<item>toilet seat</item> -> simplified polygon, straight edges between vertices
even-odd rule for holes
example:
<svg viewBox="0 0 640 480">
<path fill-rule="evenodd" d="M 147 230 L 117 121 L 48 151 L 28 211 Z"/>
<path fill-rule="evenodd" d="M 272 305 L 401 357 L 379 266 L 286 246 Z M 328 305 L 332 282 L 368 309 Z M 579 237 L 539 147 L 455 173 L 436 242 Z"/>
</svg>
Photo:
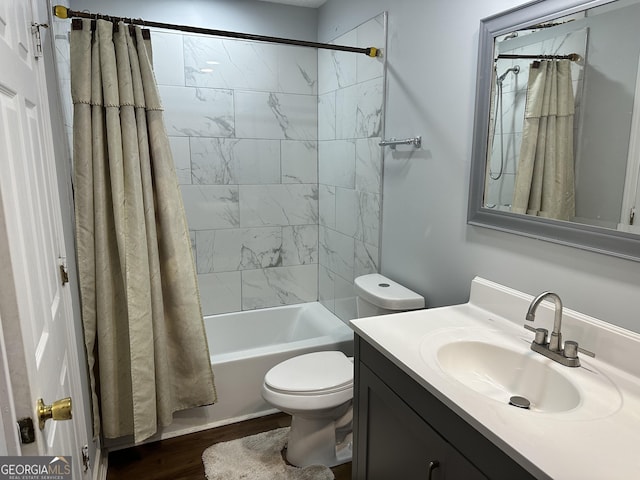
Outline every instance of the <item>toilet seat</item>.
<svg viewBox="0 0 640 480">
<path fill-rule="evenodd" d="M 287 390 L 279 389 L 267 384 L 266 387 L 270 389 L 271 391 L 279 393 L 304 397 L 305 396 L 311 396 L 324 395 L 343 392 L 344 391 L 351 391 L 353 387 L 353 383 L 348 384 L 340 386 L 334 388 L 330 388 L 319 390 L 308 391 L 302 392 Z"/>
<path fill-rule="evenodd" d="M 302 395 L 314 395 L 344 391 L 353 387 L 353 364 L 341 351 L 322 351 L 302 355 L 288 359 L 269 370 L 265 376 L 265 384 L 271 389 L 278 392 Z"/>
<path fill-rule="evenodd" d="M 262 393 L 265 400 L 282 410 L 287 412 L 321 410 L 338 406 L 351 401 L 353 394 L 353 362 L 340 351 L 330 351 L 326 352 L 315 352 L 291 358 L 275 366 L 266 373 Z"/>
</svg>

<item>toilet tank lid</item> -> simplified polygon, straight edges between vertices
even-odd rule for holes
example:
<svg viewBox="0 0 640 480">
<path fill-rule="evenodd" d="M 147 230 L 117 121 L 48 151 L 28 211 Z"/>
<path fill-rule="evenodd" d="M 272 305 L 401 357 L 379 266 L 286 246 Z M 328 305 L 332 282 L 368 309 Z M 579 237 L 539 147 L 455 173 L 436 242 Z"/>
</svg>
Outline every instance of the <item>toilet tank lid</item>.
<svg viewBox="0 0 640 480">
<path fill-rule="evenodd" d="M 355 286 L 356 294 L 363 299 L 381 308 L 401 311 L 419 309 L 426 307 L 424 297 L 378 273 L 360 276 L 355 279 Z"/>
</svg>

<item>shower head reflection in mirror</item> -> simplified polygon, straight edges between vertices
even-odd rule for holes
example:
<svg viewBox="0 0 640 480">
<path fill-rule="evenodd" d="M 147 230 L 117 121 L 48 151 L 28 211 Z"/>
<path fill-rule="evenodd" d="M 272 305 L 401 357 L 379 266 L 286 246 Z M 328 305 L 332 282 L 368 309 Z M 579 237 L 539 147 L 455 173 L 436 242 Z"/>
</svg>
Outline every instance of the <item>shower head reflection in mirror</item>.
<svg viewBox="0 0 640 480">
<path fill-rule="evenodd" d="M 497 89 L 494 95 L 495 97 L 495 106 L 492 125 L 493 131 L 491 137 L 492 141 L 495 141 L 496 129 L 496 121 L 499 121 L 500 125 L 500 131 L 499 135 L 500 143 L 500 165 L 498 173 L 494 175 L 490 170 L 489 175 L 492 180 L 497 180 L 501 178 L 504 170 L 504 131 L 503 92 L 503 84 L 505 79 L 510 72 L 516 75 L 520 72 L 520 68 L 517 64 L 514 67 L 510 67 L 499 76 L 497 76 L 497 69 L 494 69 L 496 77 L 496 83 Z"/>
</svg>

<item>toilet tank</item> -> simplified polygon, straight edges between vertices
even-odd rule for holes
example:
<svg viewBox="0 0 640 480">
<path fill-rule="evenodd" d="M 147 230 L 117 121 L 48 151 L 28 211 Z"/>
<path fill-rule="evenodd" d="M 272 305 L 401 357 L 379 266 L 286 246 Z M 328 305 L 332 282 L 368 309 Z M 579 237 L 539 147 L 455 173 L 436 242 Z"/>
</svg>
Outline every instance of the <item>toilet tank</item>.
<svg viewBox="0 0 640 480">
<path fill-rule="evenodd" d="M 424 297 L 380 274 L 375 273 L 357 277 L 354 282 L 357 299 L 357 312 L 358 318 L 394 313 L 411 310 L 425 308 L 425 301 Z"/>
</svg>

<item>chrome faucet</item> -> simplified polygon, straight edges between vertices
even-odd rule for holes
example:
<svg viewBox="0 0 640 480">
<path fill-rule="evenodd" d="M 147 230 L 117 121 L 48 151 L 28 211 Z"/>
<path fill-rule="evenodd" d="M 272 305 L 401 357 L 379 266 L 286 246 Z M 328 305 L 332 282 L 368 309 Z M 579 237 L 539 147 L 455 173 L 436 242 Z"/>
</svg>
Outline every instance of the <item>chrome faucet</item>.
<svg viewBox="0 0 640 480">
<path fill-rule="evenodd" d="M 566 341 L 563 348 L 561 329 L 562 321 L 562 312 L 563 306 L 560 297 L 554 292 L 546 291 L 535 297 L 530 304 L 526 314 L 526 320 L 533 322 L 535 319 L 535 313 L 540 303 L 548 297 L 553 298 L 555 306 L 555 312 L 553 329 L 550 337 L 550 341 L 547 344 L 547 329 L 541 328 L 534 328 L 524 324 L 525 328 L 535 332 L 535 337 L 531 345 L 531 350 L 541 354 L 563 365 L 571 367 L 576 367 L 580 366 L 580 361 L 577 355 L 579 351 L 595 358 L 595 354 L 579 347 L 577 342 L 573 341 Z"/>
<path fill-rule="evenodd" d="M 562 342 L 561 327 L 563 306 L 560 298 L 555 292 L 546 291 L 535 297 L 529 306 L 526 315 L 526 320 L 534 322 L 535 318 L 535 313 L 540 303 L 547 297 L 552 297 L 555 304 L 555 312 L 553 329 L 551 335 L 548 349 L 555 352 L 562 352 Z"/>
</svg>

